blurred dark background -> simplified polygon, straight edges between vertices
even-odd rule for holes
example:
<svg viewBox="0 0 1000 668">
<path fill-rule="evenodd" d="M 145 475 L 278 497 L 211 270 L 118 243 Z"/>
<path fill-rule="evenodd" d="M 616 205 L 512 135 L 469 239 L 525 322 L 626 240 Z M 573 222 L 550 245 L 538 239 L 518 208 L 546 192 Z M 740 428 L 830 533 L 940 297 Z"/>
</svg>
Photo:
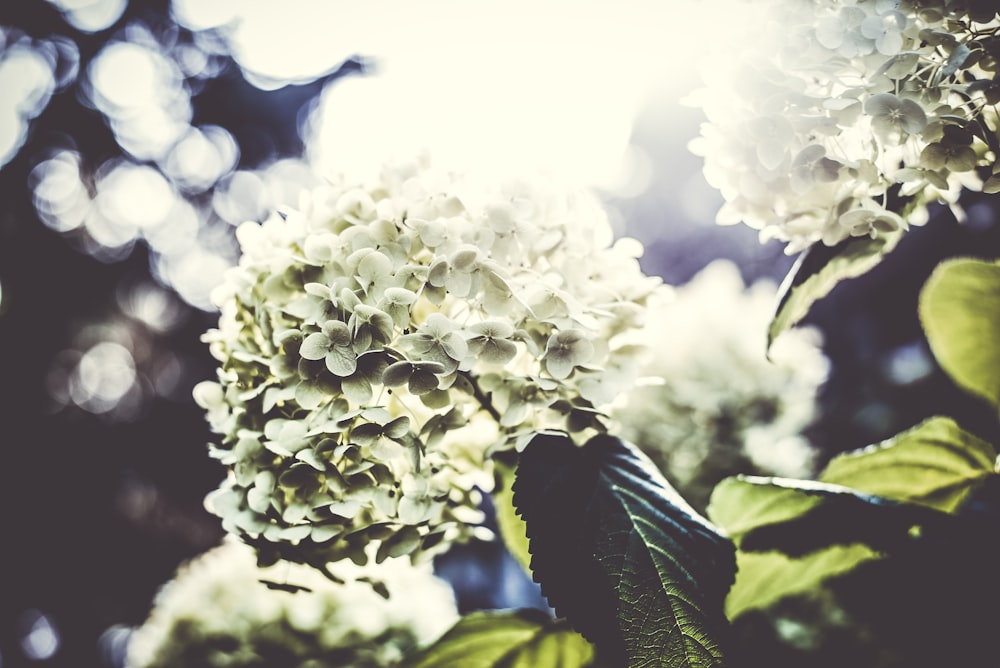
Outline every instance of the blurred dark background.
<svg viewBox="0 0 1000 668">
<path fill-rule="evenodd" d="M 7 0 L 0 8 L 0 296 L 0 666 L 116 666 L 130 627 L 142 622 L 157 588 L 181 562 L 219 542 L 222 528 L 202 507 L 202 498 L 224 474 L 205 452 L 212 435 L 189 394 L 195 382 L 213 377 L 215 365 L 198 337 L 216 321 L 207 298 L 212 283 L 235 259 L 234 224 L 257 218 L 310 183 L 303 120 L 326 88 L 345 78 L 366 76 L 372 63 L 360 54 L 305 80 L 263 83 L 246 73 L 232 57 L 222 28 L 185 25 L 168 0 L 70 2 Z M 870 274 L 839 286 L 808 319 L 822 329 L 834 370 L 823 394 L 823 416 L 809 434 L 826 455 L 881 440 L 931 414 L 951 413 L 973 431 L 1000 443 L 994 415 L 966 401 L 933 364 L 915 318 L 918 288 L 940 258 L 961 253 L 995 257 L 1000 249 L 995 207 L 988 198 L 968 198 L 969 221 L 959 226 L 947 210 L 936 212 L 930 225 L 910 232 L 889 259 Z M 648 157 L 647 185 L 628 194 L 604 192 L 624 231 L 647 243 L 646 269 L 681 284 L 712 259 L 725 256 L 739 263 L 746 279 L 780 279 L 793 263 L 776 245 L 759 246 L 752 230 L 711 225 L 712 193 L 700 208 L 680 201 L 700 163 L 683 146 L 697 131 L 698 114 L 669 100 L 653 100 L 635 122 L 632 140 Z M 530 586 L 511 594 L 494 587 L 511 563 L 482 546 L 441 566 L 463 590 L 465 609 L 535 602 Z M 678 134 L 664 135 L 665 118 Z"/>
</svg>

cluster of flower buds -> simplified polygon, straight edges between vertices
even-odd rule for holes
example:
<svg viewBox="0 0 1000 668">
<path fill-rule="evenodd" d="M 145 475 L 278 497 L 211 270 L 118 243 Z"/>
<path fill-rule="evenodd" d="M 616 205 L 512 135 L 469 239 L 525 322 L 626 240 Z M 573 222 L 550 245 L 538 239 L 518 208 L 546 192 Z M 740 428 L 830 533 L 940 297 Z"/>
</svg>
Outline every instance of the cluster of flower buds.
<svg viewBox="0 0 1000 668">
<path fill-rule="evenodd" d="M 434 575 L 429 563 L 417 568 L 407 560 L 392 560 L 360 567 L 348 561 L 334 564 L 330 568 L 343 582 L 333 582 L 311 567 L 287 563 L 259 569 L 253 548 L 232 538 L 184 564 L 157 592 L 149 617 L 130 635 L 125 664 L 129 668 L 171 668 L 191 666 L 242 668 L 274 663 L 291 668 L 342 665 L 370 668 L 397 666 L 409 654 L 435 641 L 459 618 L 452 587 Z"/>
<path fill-rule="evenodd" d="M 243 257 L 213 296 L 221 312 L 218 326 L 204 336 L 219 364 L 218 379 L 197 385 L 195 395 L 221 439 L 210 451 L 229 471 L 226 479 L 207 501 L 229 530 L 283 558 L 317 565 L 347 556 L 364 563 L 367 544 L 378 544 L 376 559 L 404 555 L 417 559 L 481 531 L 480 493 L 492 490 L 491 454 L 521 447 L 540 431 L 555 429 L 582 436 L 605 429 L 601 408 L 632 383 L 638 348 L 625 342 L 627 333 L 643 325 L 646 298 L 660 281 L 642 274 L 637 259 L 643 249 L 632 239 L 615 240 L 607 215 L 591 194 L 554 187 L 542 180 L 479 183 L 465 175 L 435 171 L 423 160 L 386 166 L 374 184 L 360 184 L 339 178 L 309 193 L 298 208 L 237 229 Z"/>
<path fill-rule="evenodd" d="M 708 121 L 691 149 L 704 157 L 706 178 L 726 199 L 716 221 L 725 224 L 743 222 L 761 232 L 761 238 L 785 241 L 790 254 L 819 241 L 831 246 L 852 236 L 876 236 L 926 222 L 929 203 L 945 202 L 955 206 L 962 188 L 1000 190 L 997 103 L 1000 99 L 1000 22 L 995 5 L 961 0 L 773 0 L 753 5 L 758 22 L 751 40 L 744 45 L 725 44 L 726 58 L 734 66 L 705 68 L 705 87 L 691 96 L 692 102 L 703 109 Z"/>
</svg>

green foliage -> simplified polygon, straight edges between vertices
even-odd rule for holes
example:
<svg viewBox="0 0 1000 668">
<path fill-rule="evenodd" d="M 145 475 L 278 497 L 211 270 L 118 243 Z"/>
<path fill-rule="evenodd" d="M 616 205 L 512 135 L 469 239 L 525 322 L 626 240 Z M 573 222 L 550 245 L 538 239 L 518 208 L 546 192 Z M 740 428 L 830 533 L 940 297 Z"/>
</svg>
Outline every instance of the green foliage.
<svg viewBox="0 0 1000 668">
<path fill-rule="evenodd" d="M 950 512 L 957 510 L 973 491 L 988 477 L 994 475 L 996 452 L 992 445 L 961 429 L 951 418 L 934 417 L 880 444 L 838 456 L 830 462 L 820 477 L 823 481 L 846 486 L 883 497 L 920 504 Z"/>
<path fill-rule="evenodd" d="M 859 544 L 833 545 L 805 556 L 794 558 L 777 551 L 759 552 L 738 551 L 737 556 L 738 574 L 725 606 L 727 616 L 733 621 L 748 611 L 765 609 L 784 598 L 817 590 L 829 579 L 848 573 L 864 562 L 878 558 L 878 554 L 865 545 Z"/>
<path fill-rule="evenodd" d="M 750 610 L 767 607 L 784 597 L 816 590 L 828 579 L 848 573 L 865 562 L 887 555 L 943 554 L 954 545 L 969 544 L 969 535 L 978 531 L 977 518 L 958 517 L 942 511 L 954 511 L 975 485 L 990 475 L 990 446 L 958 429 L 951 420 L 936 417 L 882 445 L 838 458 L 821 477 L 857 482 L 915 503 L 903 503 L 831 483 L 745 476 L 727 479 L 716 487 L 708 510 L 710 518 L 731 535 L 737 546 L 738 574 L 725 606 L 731 620 Z M 935 444 L 935 435 L 944 440 Z"/>
<path fill-rule="evenodd" d="M 994 445 L 961 428 L 951 417 L 935 416 L 881 443 L 834 457 L 815 482 L 745 477 L 728 479 L 717 486 L 708 509 L 709 518 L 729 534 L 737 546 L 738 575 L 726 601 L 726 614 L 733 620 L 750 611 L 771 608 L 781 599 L 816 594 L 833 586 L 841 593 L 850 591 L 855 614 L 865 615 L 856 584 L 878 573 L 899 573 L 899 586 L 948 581 L 949 574 L 934 571 L 966 562 L 972 582 L 996 554 L 998 538 L 989 517 L 967 503 L 984 484 L 997 484 L 997 452 Z M 961 258 L 942 261 L 921 291 L 920 315 L 931 349 L 944 371 L 962 388 L 1000 408 L 1000 349 L 995 342 L 1000 329 L 1000 262 Z M 854 238 L 833 249 L 818 246 L 807 251 L 785 281 L 777 314 L 769 330 L 769 343 L 805 316 L 810 306 L 845 278 L 859 275 L 873 267 L 894 244 Z"/>
<path fill-rule="evenodd" d="M 849 571 L 863 561 L 879 557 L 877 553 L 863 544 L 832 545 L 796 559 L 776 551 L 752 552 L 742 549 L 743 538 L 761 527 L 779 524 L 805 514 L 821 503 L 821 498 L 793 488 L 759 483 L 764 479 L 730 478 L 716 486 L 708 510 L 710 519 L 728 533 L 739 549 L 737 553 L 737 576 L 726 601 L 726 613 L 731 620 L 752 609 L 766 608 L 784 597 L 813 590 L 826 579 Z"/>
<path fill-rule="evenodd" d="M 970 392 L 991 402 L 994 407 L 1000 407 L 1000 348 L 995 341 L 1000 329 L 1000 263 L 966 258 L 955 258 L 941 262 L 934 270 L 921 292 L 919 306 L 920 318 L 933 354 L 941 366 L 957 384 Z"/>
<path fill-rule="evenodd" d="M 515 473 L 515 469 L 500 462 L 495 462 L 495 488 L 492 494 L 496 513 L 496 519 L 504 544 L 514 557 L 529 574 L 530 572 L 530 562 L 531 558 L 525 524 L 523 519 L 517 514 L 513 504 L 513 495 L 512 486 Z"/>
<path fill-rule="evenodd" d="M 949 516 L 942 512 L 914 504 L 906 504 L 858 492 L 842 486 L 807 480 L 797 480 L 769 477 L 743 476 L 736 481 L 772 489 L 782 507 L 781 512 L 767 511 L 770 517 L 783 519 L 768 521 L 743 532 L 739 548 L 746 551 L 778 550 L 793 557 L 805 556 L 833 545 L 865 544 L 876 551 L 888 554 L 906 550 L 929 529 L 939 535 L 945 532 Z"/>
<path fill-rule="evenodd" d="M 733 580 L 735 568 L 733 544 L 685 503 L 644 455 L 633 446 L 610 436 L 597 436 L 580 448 L 567 437 L 548 434 L 535 437 L 521 454 L 513 487 L 515 507 L 525 520 L 530 544 L 532 571 L 555 610 L 597 646 L 601 658 L 614 666 L 706 667 L 723 665 L 723 638 L 729 629 L 723 613 L 723 599 Z"/>
<path fill-rule="evenodd" d="M 877 265 L 885 254 L 893 249 L 901 236 L 898 231 L 881 235 L 874 239 L 867 237 L 852 237 L 832 247 L 817 242 L 801 254 L 783 282 L 779 290 L 779 301 L 775 315 L 768 329 L 768 347 L 783 333 L 805 318 L 814 303 L 829 293 L 840 281 L 862 275 Z"/>
<path fill-rule="evenodd" d="M 403 664 L 404 668 L 577 668 L 595 665 L 593 647 L 563 621 L 555 621 L 536 609 L 503 612 L 487 611 L 476 612 L 466 615 L 432 646 L 411 657 Z"/>
</svg>

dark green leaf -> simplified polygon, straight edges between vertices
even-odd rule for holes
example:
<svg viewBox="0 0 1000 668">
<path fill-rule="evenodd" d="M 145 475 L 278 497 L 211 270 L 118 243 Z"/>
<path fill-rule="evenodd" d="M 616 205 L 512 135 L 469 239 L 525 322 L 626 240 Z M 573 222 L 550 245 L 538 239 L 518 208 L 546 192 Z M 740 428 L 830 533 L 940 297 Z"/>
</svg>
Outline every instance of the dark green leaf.
<svg viewBox="0 0 1000 668">
<path fill-rule="evenodd" d="M 670 487 L 647 457 L 631 445 L 610 436 L 598 435 L 581 448 L 562 435 L 541 435 L 534 438 L 521 455 L 513 485 L 515 506 L 526 522 L 531 554 L 531 570 L 555 610 L 598 647 L 601 658 L 616 666 L 647 666 L 706 667 L 723 665 L 722 637 L 729 631 L 722 605 L 735 573 L 733 544 L 700 516 Z"/>
<path fill-rule="evenodd" d="M 279 591 L 283 591 L 291 593 L 306 592 L 312 592 L 313 590 L 308 587 L 289 583 L 282 583 L 265 579 L 258 580 L 269 589 Z"/>
<path fill-rule="evenodd" d="M 779 288 L 779 299 L 777 308 L 768 330 L 768 344 L 769 348 L 781 333 L 791 328 L 807 315 L 813 303 L 829 293 L 840 281 L 862 275 L 877 265 L 885 254 L 892 250 L 900 237 L 900 233 L 884 234 L 876 239 L 865 237 L 851 238 L 831 247 L 818 242 L 801 254 Z"/>
<path fill-rule="evenodd" d="M 1000 263 L 964 258 L 944 260 L 936 267 L 921 291 L 919 306 L 920 318 L 933 354 L 941 366 L 957 384 L 972 393 L 988 400 L 996 407 L 1000 407 L 1000 346 L 996 340 L 1000 329 Z"/>
<path fill-rule="evenodd" d="M 956 510 L 987 477 L 994 475 L 996 452 L 990 444 L 963 430 L 951 418 L 933 417 L 883 443 L 835 457 L 827 466 L 819 478 L 823 481 L 846 486 L 863 492 L 897 500 L 921 504 L 948 512 Z"/>
<path fill-rule="evenodd" d="M 563 621 L 554 621 L 538 610 L 470 612 L 433 645 L 410 658 L 402 665 L 406 668 L 579 668 L 593 664 L 593 647 Z"/>
</svg>

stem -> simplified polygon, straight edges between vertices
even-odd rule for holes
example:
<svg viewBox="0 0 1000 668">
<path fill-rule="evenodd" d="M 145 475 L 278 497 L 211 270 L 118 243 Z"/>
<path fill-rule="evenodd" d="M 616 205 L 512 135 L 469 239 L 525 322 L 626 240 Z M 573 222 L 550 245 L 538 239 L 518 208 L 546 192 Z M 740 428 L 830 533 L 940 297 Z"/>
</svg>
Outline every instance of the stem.
<svg viewBox="0 0 1000 668">
<path fill-rule="evenodd" d="M 485 394 L 478 385 L 474 376 L 467 371 L 460 371 L 460 375 L 468 381 L 472 391 L 472 395 L 498 424 L 502 417 L 493 404 L 489 395 Z"/>
</svg>

